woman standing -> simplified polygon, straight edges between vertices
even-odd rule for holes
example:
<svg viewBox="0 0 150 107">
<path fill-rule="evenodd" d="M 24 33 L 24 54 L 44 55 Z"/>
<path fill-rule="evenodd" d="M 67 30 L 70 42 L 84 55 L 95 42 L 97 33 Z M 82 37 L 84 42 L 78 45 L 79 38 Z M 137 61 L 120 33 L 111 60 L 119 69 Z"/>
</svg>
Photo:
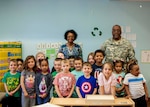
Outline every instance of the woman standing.
<svg viewBox="0 0 150 107">
<path fill-rule="evenodd" d="M 65 53 L 64 54 L 65 58 L 69 58 L 71 56 L 77 57 L 81 57 L 82 59 L 82 50 L 80 46 L 81 45 L 79 45 L 75 43 L 74 44 L 74 40 L 78 39 L 77 38 L 77 33 L 73 30 L 69 30 L 65 32 L 64 37 L 66 41 L 67 39 L 67 43 L 62 45 L 61 46 L 59 50 L 59 52 Z"/>
</svg>

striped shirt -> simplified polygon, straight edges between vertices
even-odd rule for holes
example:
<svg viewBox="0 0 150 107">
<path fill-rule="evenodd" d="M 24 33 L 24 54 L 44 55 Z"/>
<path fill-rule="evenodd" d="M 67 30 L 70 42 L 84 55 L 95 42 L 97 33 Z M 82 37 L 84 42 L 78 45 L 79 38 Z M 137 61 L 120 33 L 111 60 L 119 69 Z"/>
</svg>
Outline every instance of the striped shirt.
<svg viewBox="0 0 150 107">
<path fill-rule="evenodd" d="M 136 99 L 143 96 L 144 94 L 145 96 L 145 92 L 144 88 L 143 83 L 147 82 L 146 81 L 143 75 L 141 74 L 140 74 L 137 76 L 135 76 L 130 73 L 128 73 L 128 75 L 127 73 L 123 82 L 125 85 L 128 85 L 130 93 L 131 93 L 131 97 L 132 99 Z"/>
</svg>

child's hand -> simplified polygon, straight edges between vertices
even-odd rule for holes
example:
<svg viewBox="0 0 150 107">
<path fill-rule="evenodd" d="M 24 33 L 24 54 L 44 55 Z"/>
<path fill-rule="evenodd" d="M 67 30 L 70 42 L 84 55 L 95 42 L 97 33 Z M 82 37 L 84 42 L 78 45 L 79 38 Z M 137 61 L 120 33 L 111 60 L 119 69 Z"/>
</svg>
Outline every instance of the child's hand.
<svg viewBox="0 0 150 107">
<path fill-rule="evenodd" d="M 131 95 L 127 95 L 126 97 L 127 99 L 131 98 Z"/>
<path fill-rule="evenodd" d="M 13 95 L 15 92 L 16 91 L 13 91 L 9 92 Z"/>
<path fill-rule="evenodd" d="M 34 94 L 28 97 L 35 99 L 33 98 L 36 98 L 36 94 Z"/>
<path fill-rule="evenodd" d="M 117 97 L 115 94 L 114 96 L 115 100 Z"/>
<path fill-rule="evenodd" d="M 68 98 L 70 98 L 70 96 L 65 97 Z"/>
<path fill-rule="evenodd" d="M 9 97 L 10 96 L 12 96 L 14 95 L 10 92 L 8 92 Z"/>
<path fill-rule="evenodd" d="M 10 92 L 13 97 L 14 92 L 12 91 Z"/>
<path fill-rule="evenodd" d="M 44 98 L 45 98 L 44 95 L 45 94 L 40 94 L 39 97 Z"/>
<path fill-rule="evenodd" d="M 38 96 L 42 98 L 42 94 L 41 94 Z"/>
<path fill-rule="evenodd" d="M 25 92 L 24 95 L 26 97 L 28 97 L 29 96 L 27 92 Z"/>
<path fill-rule="evenodd" d="M 65 98 L 63 96 L 59 96 L 59 98 Z"/>
<path fill-rule="evenodd" d="M 149 96 L 145 95 L 145 100 L 148 101 L 148 97 Z"/>
<path fill-rule="evenodd" d="M 42 96 L 42 98 L 45 98 L 47 95 L 45 92 Z"/>
</svg>

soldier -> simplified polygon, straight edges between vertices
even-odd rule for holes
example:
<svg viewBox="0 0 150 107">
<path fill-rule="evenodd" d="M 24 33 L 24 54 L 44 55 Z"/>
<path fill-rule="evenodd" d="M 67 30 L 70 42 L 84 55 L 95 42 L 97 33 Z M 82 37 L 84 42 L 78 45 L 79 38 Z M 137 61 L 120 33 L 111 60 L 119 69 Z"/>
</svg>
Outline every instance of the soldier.
<svg viewBox="0 0 150 107">
<path fill-rule="evenodd" d="M 111 63 L 115 60 L 120 60 L 124 62 L 125 63 L 124 66 L 125 64 L 124 68 L 126 71 L 126 65 L 129 60 L 136 60 L 135 56 L 135 52 L 133 47 L 130 42 L 126 39 L 122 37 L 121 36 L 121 27 L 118 25 L 114 25 L 112 29 L 112 38 L 111 38 L 107 40 L 102 44 L 101 48 L 105 53 L 106 57 L 105 55 L 105 62 L 111 62 Z"/>
</svg>

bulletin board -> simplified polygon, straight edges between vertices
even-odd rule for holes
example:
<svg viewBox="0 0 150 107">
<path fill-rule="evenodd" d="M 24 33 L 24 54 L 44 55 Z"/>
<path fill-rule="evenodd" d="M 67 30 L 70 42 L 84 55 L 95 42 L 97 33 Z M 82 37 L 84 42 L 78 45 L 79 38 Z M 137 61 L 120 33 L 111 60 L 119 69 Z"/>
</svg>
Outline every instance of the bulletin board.
<svg viewBox="0 0 150 107">
<path fill-rule="evenodd" d="M 8 67 L 10 59 L 13 59 L 22 58 L 22 43 L 20 42 L 6 42 L 0 41 L 0 91 L 5 91 L 4 88 L 4 83 L 3 85 L 2 80 L 4 73 L 8 71 Z"/>
</svg>

